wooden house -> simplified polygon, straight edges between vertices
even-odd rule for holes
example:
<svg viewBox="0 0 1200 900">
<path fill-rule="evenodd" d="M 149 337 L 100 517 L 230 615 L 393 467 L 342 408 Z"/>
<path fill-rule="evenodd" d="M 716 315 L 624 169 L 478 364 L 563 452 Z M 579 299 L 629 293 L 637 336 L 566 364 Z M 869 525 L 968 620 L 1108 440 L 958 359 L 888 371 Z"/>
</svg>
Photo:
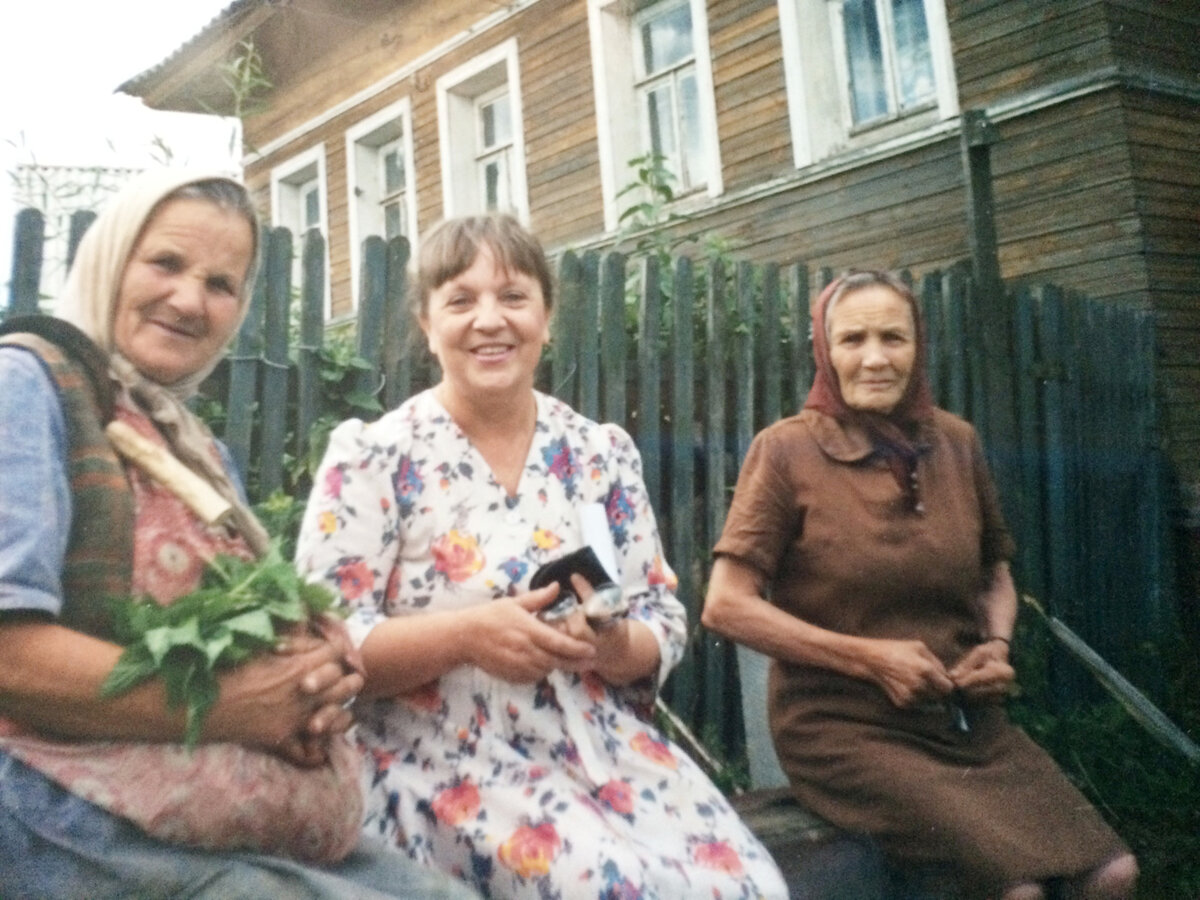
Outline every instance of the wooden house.
<svg viewBox="0 0 1200 900">
<path fill-rule="evenodd" d="M 360 241 L 369 234 L 418 234 L 441 217 L 496 207 L 513 210 L 553 249 L 605 246 L 615 239 L 634 176 L 629 160 L 660 152 L 674 176 L 674 212 L 687 216 L 689 229 L 725 238 L 742 257 L 841 268 L 861 264 L 929 272 L 970 256 L 964 117 L 981 117 L 976 141 L 989 147 L 994 209 L 982 211 L 995 226 L 1000 272 L 1005 280 L 1035 279 L 1160 312 L 1160 376 L 1172 462 L 1184 488 L 1182 507 L 1200 529 L 1200 40 L 1200 6 L 1149 0 L 309 0 L 236 0 L 175 54 L 120 87 L 158 109 L 244 111 L 245 175 L 272 222 L 298 231 L 317 225 L 328 235 L 329 306 L 335 317 L 355 310 Z M 267 90 L 231 93 L 230 60 L 248 61 L 251 45 Z"/>
</svg>

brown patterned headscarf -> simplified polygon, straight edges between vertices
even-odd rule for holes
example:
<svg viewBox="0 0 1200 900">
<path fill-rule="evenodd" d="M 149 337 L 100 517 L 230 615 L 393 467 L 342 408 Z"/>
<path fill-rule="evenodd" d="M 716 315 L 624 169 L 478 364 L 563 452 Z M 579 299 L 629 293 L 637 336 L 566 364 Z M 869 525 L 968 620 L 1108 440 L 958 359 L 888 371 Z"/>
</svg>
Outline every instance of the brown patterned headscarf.
<svg viewBox="0 0 1200 900">
<path fill-rule="evenodd" d="M 825 413 L 844 425 L 859 427 L 866 433 L 875 451 L 887 464 L 898 484 L 916 510 L 922 511 L 916 480 L 917 457 L 925 448 L 920 440 L 920 427 L 932 419 L 934 407 L 932 393 L 926 372 L 926 346 L 924 326 L 919 307 L 911 290 L 904 282 L 888 273 L 879 271 L 855 271 L 837 278 L 822 291 L 812 308 L 812 334 L 815 376 L 804 407 Z M 916 352 L 913 367 L 905 393 L 894 409 L 886 414 L 853 409 L 845 403 L 830 355 L 828 322 L 831 311 L 842 298 L 855 291 L 869 286 L 883 286 L 893 291 L 908 304 L 913 317 Z"/>
</svg>

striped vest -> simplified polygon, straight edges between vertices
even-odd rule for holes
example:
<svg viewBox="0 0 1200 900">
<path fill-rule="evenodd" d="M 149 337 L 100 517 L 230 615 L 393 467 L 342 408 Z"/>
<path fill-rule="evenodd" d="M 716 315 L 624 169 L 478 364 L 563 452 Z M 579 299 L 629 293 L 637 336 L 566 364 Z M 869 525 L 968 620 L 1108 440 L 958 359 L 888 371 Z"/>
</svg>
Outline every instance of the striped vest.
<svg viewBox="0 0 1200 900">
<path fill-rule="evenodd" d="M 103 426 L 112 416 L 112 387 L 103 353 L 73 326 L 52 317 L 36 316 L 8 320 L 0 330 L 0 344 L 22 347 L 36 354 L 44 362 L 56 384 L 65 420 L 68 441 L 67 472 L 72 498 L 72 519 L 62 578 L 63 608 L 60 618 L 62 625 L 99 637 L 111 638 L 111 619 L 106 598 L 129 595 L 131 588 L 135 512 L 133 495 L 121 462 L 104 435 Z"/>
</svg>

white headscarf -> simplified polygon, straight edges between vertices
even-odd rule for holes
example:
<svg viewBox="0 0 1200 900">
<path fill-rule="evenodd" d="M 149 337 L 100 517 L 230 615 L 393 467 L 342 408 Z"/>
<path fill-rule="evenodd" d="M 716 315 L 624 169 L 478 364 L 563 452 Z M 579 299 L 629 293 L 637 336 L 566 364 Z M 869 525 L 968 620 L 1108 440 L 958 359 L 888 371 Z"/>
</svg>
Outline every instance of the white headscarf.
<svg viewBox="0 0 1200 900">
<path fill-rule="evenodd" d="M 108 204 L 89 228 L 81 241 L 61 296 L 59 315 L 82 330 L 107 354 L 114 355 L 114 323 L 120 288 L 127 263 L 148 221 L 170 194 L 188 185 L 211 180 L 227 181 L 244 190 L 239 181 L 224 172 L 165 168 L 151 170 L 130 181 Z M 191 396 L 220 360 L 219 352 L 201 370 L 165 387 L 183 399 Z M 252 241 L 251 264 L 243 283 L 239 307 L 239 327 L 249 308 L 249 296 L 256 268 L 258 231 L 257 222 L 251 222 Z"/>
<path fill-rule="evenodd" d="M 220 351 L 199 371 L 170 384 L 161 384 L 145 376 L 117 350 L 114 340 L 114 321 L 126 265 L 150 218 L 173 192 L 192 184 L 213 180 L 228 181 L 242 189 L 239 181 L 222 172 L 172 169 L 160 169 L 147 172 L 127 184 L 104 209 L 83 236 L 61 297 L 60 317 L 77 326 L 110 357 L 110 373 L 130 397 L 155 422 L 176 457 L 213 486 L 234 508 L 234 525 L 258 555 L 265 551 L 269 538 L 251 511 L 245 507 L 227 473 L 211 456 L 212 434 L 183 404 L 221 360 Z M 257 221 L 250 221 L 253 245 L 250 264 L 239 299 L 239 327 L 247 312 L 256 268 L 258 232 Z"/>
</svg>

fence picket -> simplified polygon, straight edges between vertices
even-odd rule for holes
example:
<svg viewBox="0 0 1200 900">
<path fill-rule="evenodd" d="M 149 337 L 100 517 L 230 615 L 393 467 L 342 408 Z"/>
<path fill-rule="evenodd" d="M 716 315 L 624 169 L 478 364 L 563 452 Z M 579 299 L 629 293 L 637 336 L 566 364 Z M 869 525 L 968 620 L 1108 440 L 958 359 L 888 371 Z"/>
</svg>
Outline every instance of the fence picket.
<svg viewBox="0 0 1200 900">
<path fill-rule="evenodd" d="M 362 250 L 361 281 L 356 335 L 358 355 L 372 367 L 369 371 L 363 371 L 358 378 L 357 389 L 365 395 L 376 395 L 381 389 L 380 381 L 387 281 L 387 250 L 383 239 L 377 236 L 371 236 L 364 241 Z"/>
<path fill-rule="evenodd" d="M 265 496 L 283 487 L 283 464 L 287 434 L 287 412 L 289 372 L 288 353 L 288 326 L 291 291 L 293 244 L 291 232 L 285 228 L 274 228 L 269 231 L 268 252 L 266 264 L 267 285 L 263 327 L 262 387 L 260 396 L 261 436 L 259 459 L 260 492 Z"/>
<path fill-rule="evenodd" d="M 244 477 L 250 475 L 250 461 L 254 419 L 257 408 L 257 391 L 262 323 L 266 302 L 267 277 L 256 279 L 251 295 L 249 308 L 240 328 L 228 362 L 230 367 L 226 425 L 224 438 L 235 464 Z M 259 237 L 260 268 L 265 269 L 269 242 L 269 229 L 261 229 Z"/>
<path fill-rule="evenodd" d="M 82 237 L 97 217 L 96 213 L 90 210 L 76 210 L 70 215 L 67 257 L 66 261 L 68 268 L 73 264 Z"/>
<path fill-rule="evenodd" d="M 419 333 L 414 334 L 409 325 L 413 321 L 408 300 L 408 265 L 412 246 L 404 236 L 395 236 L 388 241 L 386 247 L 386 274 L 382 361 L 384 385 L 383 402 L 385 409 L 393 409 L 412 393 L 414 351 Z"/>
<path fill-rule="evenodd" d="M 695 305 L 695 281 L 691 260 L 681 257 L 675 263 L 672 285 L 672 321 L 670 353 L 673 365 L 671 385 L 671 451 L 667 456 L 671 501 L 664 509 L 664 538 L 670 554 L 669 559 L 679 579 L 678 596 L 686 608 L 690 623 L 698 622 L 701 607 L 700 580 L 697 576 L 695 513 L 696 485 L 695 431 L 695 366 L 693 331 L 693 312 Z M 672 681 L 671 699 L 681 708 L 690 709 L 694 705 L 697 673 L 694 648 L 689 647 Z"/>
<path fill-rule="evenodd" d="M 603 383 L 603 418 L 608 421 L 626 424 L 626 358 L 625 289 L 626 273 L 624 256 L 616 252 L 605 255 L 601 269 L 599 318 L 600 322 L 600 367 Z"/>
<path fill-rule="evenodd" d="M 10 282 L 9 311 L 11 315 L 32 314 L 38 312 L 39 291 L 41 278 L 45 229 L 44 215 L 38 209 L 26 208 L 18 212 L 14 228 L 13 270 Z"/>
<path fill-rule="evenodd" d="M 760 421 L 765 423 L 777 420 L 782 415 L 783 361 L 783 347 L 781 341 L 781 322 L 779 288 L 779 265 L 771 263 L 762 267 L 762 306 L 757 333 L 759 372 L 762 379 Z"/>
<path fill-rule="evenodd" d="M 302 251 L 302 278 L 300 300 L 300 338 L 297 350 L 297 424 L 295 432 L 297 458 L 303 458 L 308 451 L 310 431 L 320 412 L 321 394 L 320 363 L 319 358 L 324 339 L 325 275 L 325 241 L 318 229 L 311 229 L 305 234 Z"/>
<path fill-rule="evenodd" d="M 726 400 L 727 396 L 725 340 L 728 324 L 725 289 L 726 283 L 725 267 L 719 258 L 708 263 L 705 303 L 704 407 L 702 441 L 704 452 L 703 514 L 696 517 L 699 528 L 698 539 L 702 548 L 711 548 L 722 530 L 726 506 L 728 430 L 726 426 Z M 715 697 L 717 691 L 714 686 L 722 681 L 723 662 L 719 643 L 703 629 L 697 629 L 694 642 L 697 664 L 701 672 L 700 689 L 692 707 L 686 711 L 691 723 L 719 722 L 722 709 Z"/>
<path fill-rule="evenodd" d="M 577 407 L 578 397 L 581 389 L 578 365 L 585 339 L 582 262 L 574 251 L 567 251 L 559 258 L 558 271 L 558 297 L 554 306 L 552 342 L 553 355 L 549 391 Z"/>
<path fill-rule="evenodd" d="M 637 438 L 643 461 L 643 474 L 647 492 L 654 509 L 663 509 L 662 479 L 663 455 L 660 412 L 661 402 L 662 356 L 659 346 L 659 335 L 662 310 L 662 296 L 658 258 L 652 255 L 643 259 L 641 272 L 642 284 L 637 347 Z"/>
</svg>

